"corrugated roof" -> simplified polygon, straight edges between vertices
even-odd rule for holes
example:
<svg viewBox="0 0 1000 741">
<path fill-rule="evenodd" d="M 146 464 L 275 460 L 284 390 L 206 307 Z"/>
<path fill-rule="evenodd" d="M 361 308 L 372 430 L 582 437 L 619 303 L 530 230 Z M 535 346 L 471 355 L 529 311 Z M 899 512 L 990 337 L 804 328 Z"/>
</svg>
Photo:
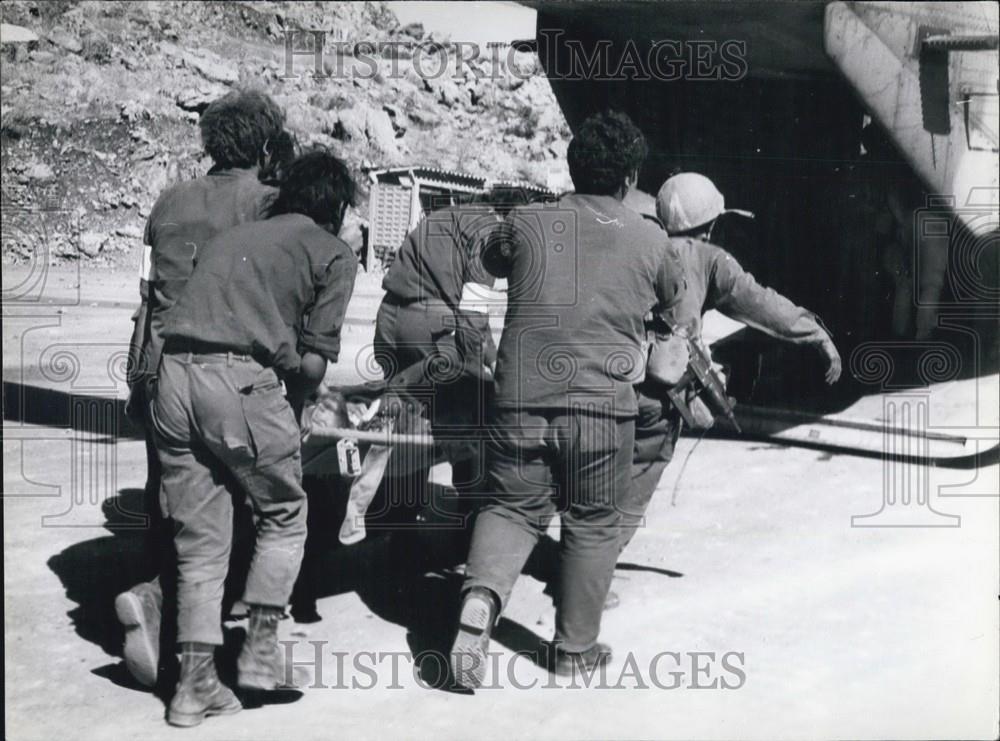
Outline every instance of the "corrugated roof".
<svg viewBox="0 0 1000 741">
<path fill-rule="evenodd" d="M 554 191 L 547 187 L 524 181 L 499 180 L 495 181 L 490 181 L 487 186 L 492 187 L 519 188 L 532 191 L 539 193 L 543 193 L 555 195 Z"/>
<path fill-rule="evenodd" d="M 408 175 L 412 175 L 423 180 L 432 180 L 442 182 L 456 182 L 463 185 L 474 183 L 481 187 L 487 182 L 485 178 L 460 171 L 434 167 L 416 166 L 386 168 L 379 170 L 372 170 L 370 174 L 377 178 Z"/>
<path fill-rule="evenodd" d="M 547 187 L 522 180 L 509 180 L 505 179 L 495 180 L 461 171 L 435 167 L 416 165 L 377 169 L 368 170 L 368 175 L 380 182 L 406 176 L 412 176 L 425 182 L 429 181 L 437 183 L 476 188 L 484 191 L 494 187 L 518 188 L 537 193 L 555 195 L 554 191 Z"/>
</svg>

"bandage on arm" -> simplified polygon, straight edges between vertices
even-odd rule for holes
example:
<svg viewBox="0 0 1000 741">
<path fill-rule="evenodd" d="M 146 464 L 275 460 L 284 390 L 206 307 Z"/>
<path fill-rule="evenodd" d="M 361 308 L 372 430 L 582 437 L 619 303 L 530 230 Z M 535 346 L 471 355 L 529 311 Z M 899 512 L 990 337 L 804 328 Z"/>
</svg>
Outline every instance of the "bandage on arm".
<svg viewBox="0 0 1000 741">
<path fill-rule="evenodd" d="M 143 353 L 147 344 L 149 335 L 149 321 L 150 317 L 149 304 L 151 292 L 150 284 L 155 278 L 154 267 L 152 257 L 152 247 L 148 244 L 144 244 L 138 269 L 140 304 L 132 316 L 133 328 L 129 346 L 127 382 L 130 388 L 142 380 L 146 374 L 153 372 L 153 369 L 146 368 L 143 359 Z"/>
<path fill-rule="evenodd" d="M 463 285 L 462 296 L 456 316 L 456 345 L 467 372 L 477 376 L 482 375 L 484 367 L 488 367 L 495 361 L 496 353 L 489 324 L 488 304 L 492 291 L 491 287 L 481 283 L 469 282 Z"/>
</svg>

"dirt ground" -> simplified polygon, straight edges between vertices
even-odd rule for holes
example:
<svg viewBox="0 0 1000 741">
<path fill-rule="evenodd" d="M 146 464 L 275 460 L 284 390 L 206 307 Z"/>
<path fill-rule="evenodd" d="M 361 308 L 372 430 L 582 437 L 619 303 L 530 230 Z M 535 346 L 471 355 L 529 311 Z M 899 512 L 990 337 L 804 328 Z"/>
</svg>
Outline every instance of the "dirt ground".
<svg viewBox="0 0 1000 741">
<path fill-rule="evenodd" d="M 329 560 L 332 581 L 347 585 L 319 601 L 320 622 L 281 625 L 299 660 L 322 659 L 314 686 L 269 698 L 268 704 L 182 731 L 165 725 L 163 699 L 132 683 L 124 669 L 111 604 L 116 592 L 143 578 L 142 533 L 134 513 L 145 475 L 143 442 L 132 429 L 116 428 L 124 386 L 123 359 L 136 287 L 132 274 L 62 268 L 45 273 L 7 270 L 4 276 L 4 573 L 6 736 L 11 739 L 190 738 L 194 739 L 457 738 L 885 738 L 996 738 L 998 727 L 998 467 L 900 467 L 878 459 L 750 440 L 703 439 L 685 464 L 696 440 L 683 438 L 638 535 L 620 561 L 615 584 L 622 605 L 605 616 L 601 637 L 615 648 L 615 660 L 591 685 L 551 678 L 526 655 L 552 635 L 552 605 L 539 580 L 522 577 L 495 638 L 498 674 L 490 688 L 466 695 L 434 687 L 440 669 L 430 648 L 444 646 L 459 577 L 452 571 L 398 577 L 406 553 L 378 569 L 358 567 L 379 543 L 376 537 Z M 996 426 L 997 377 L 943 383 L 931 390 L 930 424 L 982 428 Z M 361 275 L 345 329 L 344 362 L 330 374 L 332 382 L 358 379 L 380 292 L 376 278 Z M 930 501 L 887 509 L 879 527 L 852 527 L 852 517 L 877 512 L 889 483 L 902 476 L 930 491 Z M 881 397 L 860 399 L 851 412 L 875 420 L 883 408 Z M 231 643 L 240 635 L 237 623 L 226 630 Z"/>
</svg>

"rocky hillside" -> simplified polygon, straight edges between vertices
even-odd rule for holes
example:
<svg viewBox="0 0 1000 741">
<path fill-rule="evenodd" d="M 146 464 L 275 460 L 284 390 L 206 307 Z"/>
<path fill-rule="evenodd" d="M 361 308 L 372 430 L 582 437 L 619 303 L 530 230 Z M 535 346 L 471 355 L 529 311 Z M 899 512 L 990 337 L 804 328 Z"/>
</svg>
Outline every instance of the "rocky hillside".
<svg viewBox="0 0 1000 741">
<path fill-rule="evenodd" d="M 513 70 L 483 61 L 460 65 L 448 39 L 433 38 L 418 23 L 403 27 L 382 3 L 96 2 L 6 0 L 0 7 L 4 29 L 2 51 L 2 151 L 3 261 L 7 263 L 30 260 L 43 240 L 49 261 L 84 260 L 98 264 L 134 263 L 144 220 L 158 193 L 169 183 L 204 172 L 209 165 L 201 155 L 196 122 L 206 103 L 235 85 L 266 89 L 285 108 L 288 124 L 304 144 L 321 143 L 335 148 L 356 170 L 363 185 L 365 168 L 412 163 L 464 170 L 479 175 L 561 186 L 565 180 L 564 154 L 569 131 L 533 55 L 512 53 Z M 296 54 L 289 77 L 285 52 L 286 33 L 299 30 L 297 45 L 307 46 L 313 29 L 328 31 L 322 60 L 325 76 L 314 76 L 314 57 Z M 22 216 L 37 224 L 39 208 L 47 211 L 41 227 L 18 227 Z M 367 217 L 366 202 L 357 209 L 356 221 Z M 447 59 L 445 74 L 431 74 Z M 378 55 L 371 45 L 390 44 Z"/>
</svg>

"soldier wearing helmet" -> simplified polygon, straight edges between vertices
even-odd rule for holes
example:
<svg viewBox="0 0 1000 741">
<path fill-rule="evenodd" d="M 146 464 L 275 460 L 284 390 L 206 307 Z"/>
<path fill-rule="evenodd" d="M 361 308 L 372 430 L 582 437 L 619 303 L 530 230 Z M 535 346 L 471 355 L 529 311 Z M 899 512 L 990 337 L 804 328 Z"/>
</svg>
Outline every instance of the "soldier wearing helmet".
<svg viewBox="0 0 1000 741">
<path fill-rule="evenodd" d="M 725 208 L 725 199 L 710 179 L 697 173 L 681 173 L 669 178 L 662 186 L 656 199 L 656 214 L 678 252 L 687 277 L 688 290 L 672 310 L 671 326 L 683 328 L 691 337 L 700 338 L 703 313 L 712 309 L 780 340 L 815 347 L 827 360 L 825 379 L 828 384 L 836 382 L 841 372 L 841 358 L 829 334 L 815 314 L 794 304 L 784 296 L 759 284 L 727 251 L 709 241 L 718 218 L 729 212 L 753 219 L 751 212 Z M 639 401 L 632 471 L 631 503 L 623 509 L 628 513 L 625 519 L 638 524 L 671 457 L 680 428 L 680 417 L 652 383 L 648 381 L 637 389 Z M 630 541 L 635 528 L 626 528 L 622 548 Z"/>
</svg>

